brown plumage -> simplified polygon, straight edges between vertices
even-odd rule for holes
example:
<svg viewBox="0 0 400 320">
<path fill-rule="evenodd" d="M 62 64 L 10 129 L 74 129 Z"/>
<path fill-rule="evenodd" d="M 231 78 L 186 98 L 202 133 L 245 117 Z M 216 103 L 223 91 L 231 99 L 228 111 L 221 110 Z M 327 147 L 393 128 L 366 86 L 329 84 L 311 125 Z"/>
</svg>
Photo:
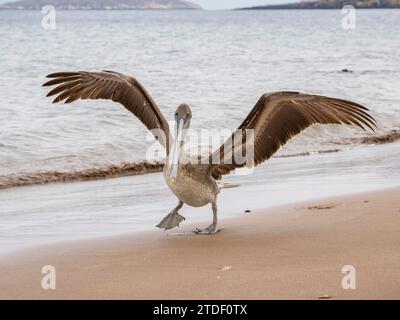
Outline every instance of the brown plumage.
<svg viewBox="0 0 400 320">
<path fill-rule="evenodd" d="M 62 72 L 49 74 L 47 77 L 53 79 L 43 84 L 43 86 L 49 86 L 58 85 L 46 95 L 48 96 L 56 96 L 52 103 L 62 102 L 71 103 L 79 99 L 108 99 L 121 104 L 138 118 L 155 136 L 165 148 L 169 152 L 169 144 L 171 140 L 168 123 L 161 112 L 157 105 L 145 89 L 135 78 L 119 73 L 111 71 L 97 72 L 91 72 L 82 71 L 78 72 Z"/>
<path fill-rule="evenodd" d="M 246 149 L 245 139 L 246 135 L 246 129 L 252 129 L 254 137 L 254 165 L 258 165 L 267 160 L 275 153 L 290 139 L 308 127 L 314 124 L 339 124 L 356 125 L 363 129 L 368 128 L 374 131 L 375 124 L 375 120 L 367 113 L 368 109 L 356 103 L 344 100 L 315 95 L 305 94 L 297 92 L 277 92 L 263 95 L 239 127 L 237 132 L 242 138 L 242 143 L 237 146 L 230 142 L 234 141 L 233 136 L 223 145 L 219 148 L 211 155 L 210 159 L 220 159 L 221 165 L 214 165 L 213 171 L 214 175 L 227 174 L 236 169 L 244 166 L 243 163 L 236 163 L 234 156 L 235 152 L 244 152 Z"/>
<path fill-rule="evenodd" d="M 254 138 L 254 153 L 253 166 L 258 165 L 268 159 L 291 138 L 313 124 L 337 124 L 356 125 L 363 129 L 376 127 L 374 119 L 367 113 L 368 109 L 354 102 L 326 97 L 295 92 L 277 92 L 263 95 L 236 131 L 240 140 L 230 139 L 210 156 L 208 164 L 183 164 L 185 155 L 181 153 L 192 116 L 190 107 L 185 104 L 179 106 L 175 114 L 175 140 L 171 137 L 168 124 L 157 105 L 146 90 L 135 78 L 111 71 L 97 72 L 88 71 L 54 73 L 47 76 L 52 79 L 43 86 L 57 86 L 48 93 L 48 97 L 55 95 L 54 103 L 63 101 L 67 104 L 79 99 L 107 99 L 120 103 L 140 120 L 155 136 L 166 149 L 167 157 L 164 169 L 164 177 L 169 187 L 179 200 L 178 206 L 162 220 L 158 227 L 165 229 L 171 229 L 179 225 L 184 219 L 178 212 L 184 203 L 197 207 L 212 203 L 213 223 L 206 229 L 196 231 L 202 234 L 212 234 L 217 232 L 217 196 L 220 190 L 218 179 L 236 169 L 248 164 L 236 162 L 236 154 L 246 152 L 246 139 L 250 131 Z"/>
</svg>

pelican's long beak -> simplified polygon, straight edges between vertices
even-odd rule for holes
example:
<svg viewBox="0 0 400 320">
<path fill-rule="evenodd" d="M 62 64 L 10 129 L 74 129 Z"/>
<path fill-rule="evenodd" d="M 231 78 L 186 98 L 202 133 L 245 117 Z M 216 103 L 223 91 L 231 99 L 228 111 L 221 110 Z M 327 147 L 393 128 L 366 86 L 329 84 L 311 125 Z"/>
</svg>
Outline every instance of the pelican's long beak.
<svg viewBox="0 0 400 320">
<path fill-rule="evenodd" d="M 172 179 L 176 179 L 179 162 L 184 143 L 183 138 L 183 133 L 185 125 L 185 121 L 182 119 L 177 119 L 175 127 L 175 135 L 172 152 L 172 156 L 170 158 L 172 162 L 171 163 L 171 170 L 170 175 Z"/>
</svg>

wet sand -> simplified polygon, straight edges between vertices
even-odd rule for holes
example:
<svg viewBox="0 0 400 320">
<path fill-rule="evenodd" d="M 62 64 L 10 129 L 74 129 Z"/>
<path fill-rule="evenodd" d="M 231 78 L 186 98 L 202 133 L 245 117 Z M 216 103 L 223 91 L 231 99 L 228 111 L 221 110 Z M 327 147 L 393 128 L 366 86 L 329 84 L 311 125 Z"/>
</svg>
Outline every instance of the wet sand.
<svg viewBox="0 0 400 320">
<path fill-rule="evenodd" d="M 64 243 L 27 250 L 15 255 L 1 256 L 0 269 L 0 299 L 217 299 L 400 299 L 400 188 L 374 192 L 344 196 L 244 213 L 238 218 L 226 219 L 219 222 L 223 231 L 213 236 L 198 236 L 189 232 L 198 225 L 186 225 L 179 230 L 165 233 L 160 231 L 86 241 Z M 56 290 L 44 291 L 41 286 L 42 275 L 41 270 L 44 265 L 53 265 L 56 269 Z M 341 285 L 344 275 L 340 272 L 345 265 L 353 265 L 356 271 L 356 290 L 344 290 Z"/>
</svg>

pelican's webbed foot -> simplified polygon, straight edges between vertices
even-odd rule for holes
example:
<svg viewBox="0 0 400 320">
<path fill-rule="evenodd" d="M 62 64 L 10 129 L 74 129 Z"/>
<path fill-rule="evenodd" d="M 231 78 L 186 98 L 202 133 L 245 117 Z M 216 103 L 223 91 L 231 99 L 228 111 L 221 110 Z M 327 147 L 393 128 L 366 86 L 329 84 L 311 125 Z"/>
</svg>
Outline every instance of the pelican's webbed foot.
<svg viewBox="0 0 400 320">
<path fill-rule="evenodd" d="M 178 206 L 160 222 L 157 226 L 159 228 L 166 230 L 172 229 L 179 226 L 180 223 L 186 219 L 181 215 L 177 212 L 182 208 L 184 202 L 179 202 Z"/>
<path fill-rule="evenodd" d="M 166 230 L 172 229 L 179 226 L 180 223 L 185 220 L 185 218 L 177 212 L 173 211 L 164 218 L 157 226 L 159 228 Z"/>
<path fill-rule="evenodd" d="M 196 234 L 205 235 L 209 235 L 214 234 L 218 232 L 217 228 L 217 224 L 212 223 L 209 227 L 208 227 L 204 229 L 195 228 L 197 229 L 194 231 Z"/>
<path fill-rule="evenodd" d="M 214 234 L 218 232 L 217 225 L 218 220 L 217 219 L 217 206 L 215 202 L 213 204 L 212 202 L 213 219 L 213 223 L 208 227 L 204 229 L 198 229 L 198 228 L 194 231 L 196 234 L 203 235 L 210 235 Z"/>
</svg>

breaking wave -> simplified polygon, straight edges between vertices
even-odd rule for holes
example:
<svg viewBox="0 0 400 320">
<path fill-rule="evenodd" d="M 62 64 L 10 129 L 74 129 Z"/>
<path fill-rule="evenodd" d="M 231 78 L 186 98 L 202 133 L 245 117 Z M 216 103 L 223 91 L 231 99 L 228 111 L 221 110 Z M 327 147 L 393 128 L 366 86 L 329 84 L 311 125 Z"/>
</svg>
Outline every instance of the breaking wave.
<svg viewBox="0 0 400 320">
<path fill-rule="evenodd" d="M 373 145 L 385 144 L 394 142 L 400 139 L 400 130 L 392 130 L 390 132 L 378 135 L 373 135 L 364 137 L 352 138 L 342 138 L 339 140 L 332 140 L 328 142 L 329 144 L 347 146 L 346 148 L 337 148 L 331 149 L 310 151 L 295 153 L 284 154 L 276 156 L 278 158 L 294 157 L 315 155 L 316 154 L 323 154 L 340 152 L 346 150 L 348 150 L 348 146 Z"/>
<path fill-rule="evenodd" d="M 99 167 L 81 170 L 72 171 L 68 172 L 54 171 L 14 174 L 4 175 L 0 176 L 0 189 L 3 189 L 22 186 L 37 185 L 60 182 L 84 181 L 105 179 L 126 176 L 132 176 L 158 172 L 162 171 L 163 167 L 163 164 L 159 163 L 152 164 L 148 162 L 142 162 L 140 163 L 124 163 L 117 165 L 107 165 L 103 167 Z"/>
<path fill-rule="evenodd" d="M 144 175 L 142 174 L 161 172 L 164 164 L 160 162 L 156 163 L 150 163 L 145 161 L 138 163 L 125 163 L 109 165 L 81 170 L 67 171 L 42 171 L 30 173 L 18 173 L 14 174 L 0 175 L 0 190 L 8 188 L 32 185 L 41 185 L 50 183 L 97 180 L 127 176 Z M 342 139 L 328 142 L 335 145 L 351 146 L 364 145 L 371 145 L 391 143 L 400 140 L 400 130 L 393 130 L 387 133 L 379 135 L 374 135 L 365 137 Z M 309 156 L 317 154 L 323 154 L 340 152 L 349 149 L 348 148 L 336 148 L 324 150 L 309 151 L 296 153 L 283 154 L 274 156 L 278 158 Z"/>
<path fill-rule="evenodd" d="M 394 142 L 398 140 L 400 140 L 400 130 L 390 130 L 392 131 L 382 134 L 378 135 L 378 134 L 362 137 L 352 138 L 342 138 L 339 140 L 334 140 L 330 141 L 330 143 L 338 145 L 370 145 L 385 144 Z"/>
<path fill-rule="evenodd" d="M 362 144 L 383 144 L 395 142 L 395 141 L 400 140 L 400 131 L 396 130 L 392 130 L 392 131 L 386 134 L 367 137 L 362 138 L 358 139 L 359 143 Z"/>
</svg>

